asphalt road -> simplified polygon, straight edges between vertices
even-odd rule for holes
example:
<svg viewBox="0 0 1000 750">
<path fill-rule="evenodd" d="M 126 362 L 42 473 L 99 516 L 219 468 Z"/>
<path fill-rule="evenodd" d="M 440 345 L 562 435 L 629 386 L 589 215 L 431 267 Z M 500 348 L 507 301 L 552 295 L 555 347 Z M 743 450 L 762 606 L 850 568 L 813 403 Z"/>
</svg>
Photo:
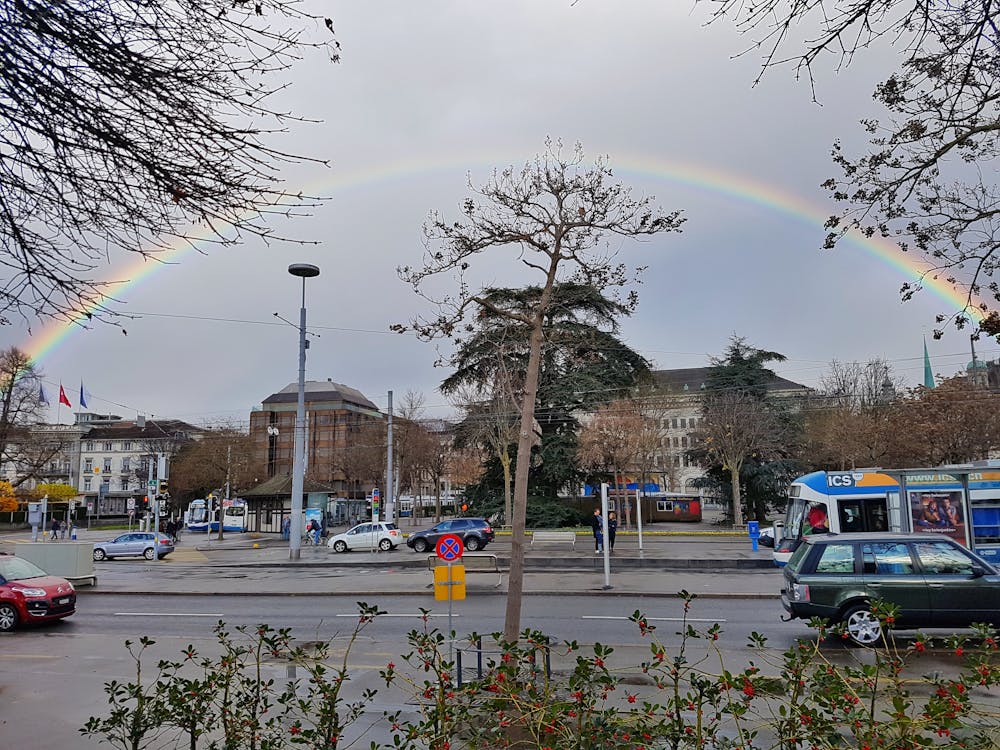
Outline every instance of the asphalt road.
<svg viewBox="0 0 1000 750">
<path fill-rule="evenodd" d="M 200 596 L 153 596 L 81 595 L 76 616 L 57 624 L 0 636 L 0 746 L 14 748 L 97 748 L 97 741 L 80 737 L 77 730 L 89 716 L 108 712 L 101 686 L 110 679 L 128 679 L 135 669 L 122 642 L 145 634 L 156 640 L 149 659 L 174 658 L 190 643 L 206 654 L 216 649 L 211 630 L 221 618 L 230 626 L 266 622 L 275 627 L 289 627 L 300 641 L 333 640 L 335 655 L 342 640 L 353 628 L 357 613 L 355 602 L 363 598 L 387 611 L 369 626 L 351 654 L 352 690 L 380 687 L 377 671 L 406 651 L 406 633 L 423 625 L 417 603 L 409 597 L 366 597 L 361 593 L 351 596 L 294 597 Z M 613 644 L 616 650 L 608 666 L 629 668 L 649 657 L 649 643 L 626 618 L 636 608 L 643 609 L 661 641 L 676 649 L 684 604 L 678 599 L 581 596 L 529 597 L 524 600 L 523 625 L 541 630 L 557 641 Z M 720 656 L 730 670 L 741 668 L 752 657 L 767 673 L 780 674 L 780 653 L 810 631 L 801 622 L 782 622 L 777 601 L 702 600 L 695 602 L 688 619 L 697 628 L 719 621 L 724 628 L 720 651 L 705 668 L 718 667 Z M 503 629 L 504 598 L 490 597 L 454 603 L 453 626 L 459 636 L 472 632 L 489 633 Z M 375 718 L 385 709 L 413 710 L 404 694 L 383 692 L 372 709 Z M 864 652 L 827 642 L 823 653 L 833 661 L 858 658 Z M 765 654 L 751 653 L 745 645 L 750 631 L 763 632 L 771 641 Z M 940 653 L 921 663 L 923 671 L 955 668 L 954 659 Z M 447 630 L 447 603 L 431 605 L 429 624 Z M 269 665 L 266 674 L 279 680 L 289 677 L 287 664 Z M 554 651 L 553 669 L 568 668 L 569 660 Z M 707 653 L 703 644 L 695 644 L 688 657 L 695 661 Z"/>
</svg>

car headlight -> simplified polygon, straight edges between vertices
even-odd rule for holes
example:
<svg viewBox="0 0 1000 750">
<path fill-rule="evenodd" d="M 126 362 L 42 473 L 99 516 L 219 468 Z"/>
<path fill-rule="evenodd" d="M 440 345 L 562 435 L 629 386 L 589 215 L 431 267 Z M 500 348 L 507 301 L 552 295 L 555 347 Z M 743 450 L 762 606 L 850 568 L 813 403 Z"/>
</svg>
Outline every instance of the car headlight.
<svg viewBox="0 0 1000 750">
<path fill-rule="evenodd" d="M 25 597 L 45 597 L 47 592 L 43 589 L 37 588 L 20 588 L 16 589 Z"/>
</svg>

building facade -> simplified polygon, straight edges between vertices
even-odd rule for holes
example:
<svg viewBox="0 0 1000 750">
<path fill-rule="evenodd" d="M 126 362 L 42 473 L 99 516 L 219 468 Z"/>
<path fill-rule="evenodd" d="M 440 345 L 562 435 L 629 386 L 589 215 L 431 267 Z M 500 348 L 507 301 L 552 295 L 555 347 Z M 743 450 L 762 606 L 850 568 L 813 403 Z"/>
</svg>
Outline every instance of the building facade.
<svg viewBox="0 0 1000 750">
<path fill-rule="evenodd" d="M 372 470 L 377 467 L 379 449 L 383 455 L 386 439 L 378 425 L 385 423 L 379 408 L 358 390 L 331 380 L 305 382 L 306 423 L 305 428 L 305 472 L 311 479 L 330 487 L 341 497 L 363 497 L 370 491 Z M 261 476 L 269 478 L 292 474 L 294 457 L 294 437 L 298 387 L 296 382 L 267 397 L 250 415 L 250 434 L 254 452 L 254 464 L 262 469 Z"/>
</svg>

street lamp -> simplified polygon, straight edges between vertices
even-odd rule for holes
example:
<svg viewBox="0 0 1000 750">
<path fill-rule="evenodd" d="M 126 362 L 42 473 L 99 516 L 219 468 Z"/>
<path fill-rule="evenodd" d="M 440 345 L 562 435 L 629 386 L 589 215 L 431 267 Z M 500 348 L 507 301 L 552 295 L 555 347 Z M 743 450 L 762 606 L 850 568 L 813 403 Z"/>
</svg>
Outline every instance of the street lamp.
<svg viewBox="0 0 1000 750">
<path fill-rule="evenodd" d="M 294 434 L 294 448 L 289 549 L 289 558 L 293 560 L 299 559 L 302 533 L 305 437 L 305 368 L 307 343 L 306 336 L 305 282 L 307 278 L 318 276 L 320 272 L 319 267 L 309 264 L 299 263 L 288 266 L 289 274 L 302 278 L 301 305 L 300 309 L 297 407 Z"/>
</svg>

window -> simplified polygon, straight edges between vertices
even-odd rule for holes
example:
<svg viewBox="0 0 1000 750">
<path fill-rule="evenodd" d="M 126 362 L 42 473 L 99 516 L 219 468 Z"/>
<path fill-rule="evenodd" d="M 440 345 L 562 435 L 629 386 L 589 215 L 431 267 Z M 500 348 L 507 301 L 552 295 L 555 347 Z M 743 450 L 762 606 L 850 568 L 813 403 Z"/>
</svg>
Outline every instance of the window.
<svg viewBox="0 0 1000 750">
<path fill-rule="evenodd" d="M 676 418 L 672 418 L 671 421 L 671 427 L 675 429 L 676 429 L 678 425 L 678 421 Z"/>
<path fill-rule="evenodd" d="M 820 557 L 816 564 L 815 572 L 820 574 L 824 573 L 831 574 L 848 574 L 854 572 L 854 546 L 850 544 L 827 544 L 821 546 Z"/>
<path fill-rule="evenodd" d="M 657 500 L 657 512 L 673 512 L 673 501 L 665 500 Z"/>
<path fill-rule="evenodd" d="M 84 472 L 93 472 L 93 458 L 86 458 L 84 464 Z"/>
<path fill-rule="evenodd" d="M 104 445 L 103 449 L 105 452 L 109 452 L 113 451 L 113 443 L 111 442 L 105 442 Z"/>
<path fill-rule="evenodd" d="M 907 546 L 903 543 L 870 543 L 863 546 L 864 567 L 865 573 L 880 575 L 906 575 L 913 574 L 914 570 L 912 560 Z"/>
<path fill-rule="evenodd" d="M 131 457 L 124 457 L 122 460 L 122 472 L 125 473 L 131 471 Z"/>
<path fill-rule="evenodd" d="M 954 575 L 971 576 L 973 572 L 972 567 L 974 562 L 963 551 L 946 542 L 916 542 L 915 549 L 926 574 L 937 575 Z"/>
<path fill-rule="evenodd" d="M 681 447 L 688 447 L 688 440 L 687 436 L 683 436 L 682 438 L 681 436 Z"/>
<path fill-rule="evenodd" d="M 683 429 L 687 429 L 687 419 L 685 418 L 681 418 L 680 421 L 680 427 Z"/>
<path fill-rule="evenodd" d="M 694 418 L 690 418 L 689 422 L 689 426 L 693 429 L 696 428 L 696 419 Z"/>
<path fill-rule="evenodd" d="M 112 465 L 113 459 L 109 457 L 105 457 L 103 460 L 103 471 L 106 473 L 110 473 L 112 470 Z"/>
<path fill-rule="evenodd" d="M 125 451 L 131 451 L 132 449 L 132 445 L 131 441 L 124 441 L 122 444 L 122 450 Z"/>
<path fill-rule="evenodd" d="M 84 491 L 90 491 L 92 488 L 92 481 L 90 477 L 86 477 L 83 483 L 83 487 Z"/>
<path fill-rule="evenodd" d="M 85 450 L 89 451 L 93 451 L 94 449 L 94 442 L 89 440 L 86 444 L 86 446 Z"/>
</svg>

